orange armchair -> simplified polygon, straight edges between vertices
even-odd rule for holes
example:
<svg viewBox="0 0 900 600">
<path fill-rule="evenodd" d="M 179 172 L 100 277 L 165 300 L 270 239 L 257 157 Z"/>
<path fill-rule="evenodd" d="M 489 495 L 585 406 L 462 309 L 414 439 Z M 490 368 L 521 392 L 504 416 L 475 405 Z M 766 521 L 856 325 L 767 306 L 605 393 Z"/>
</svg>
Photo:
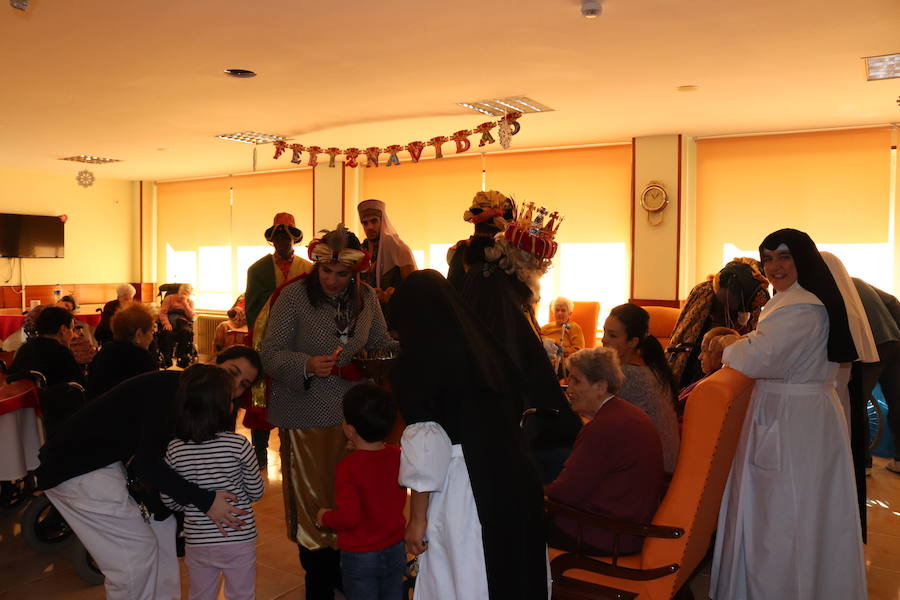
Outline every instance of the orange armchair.
<svg viewBox="0 0 900 600">
<path fill-rule="evenodd" d="M 669 341 L 680 313 L 680 309 L 666 306 L 649 305 L 643 307 L 650 315 L 649 329 L 651 334 L 658 339 L 664 351 L 668 346 Z"/>
<path fill-rule="evenodd" d="M 611 598 L 649 600 L 667 600 L 677 595 L 707 553 L 717 522 L 720 503 L 736 449 L 754 381 L 729 368 L 724 368 L 696 386 L 687 401 L 680 452 L 672 481 L 650 525 L 619 521 L 547 501 L 548 511 L 562 511 L 579 521 L 579 529 L 586 525 L 604 527 L 615 533 L 638 535 L 646 538 L 641 553 L 627 556 L 590 557 L 578 547 L 572 553 L 550 548 L 554 600 L 586 600 L 594 598 Z"/>
</svg>

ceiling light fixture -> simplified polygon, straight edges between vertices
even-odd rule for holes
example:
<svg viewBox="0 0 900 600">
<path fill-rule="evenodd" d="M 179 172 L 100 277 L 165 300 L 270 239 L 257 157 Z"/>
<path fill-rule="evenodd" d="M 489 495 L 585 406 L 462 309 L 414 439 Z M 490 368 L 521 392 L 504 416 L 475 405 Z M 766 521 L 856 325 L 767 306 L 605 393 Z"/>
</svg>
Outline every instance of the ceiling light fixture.
<svg viewBox="0 0 900 600">
<path fill-rule="evenodd" d="M 867 77 L 868 81 L 896 78 L 900 77 L 900 54 L 894 54 L 866 57 L 864 59 L 866 63 Z"/>
<path fill-rule="evenodd" d="M 28 8 L 29 4 L 29 0 L 10 0 L 10 5 L 14 8 L 19 10 L 24 11 Z"/>
<path fill-rule="evenodd" d="M 581 5 L 581 13 L 584 18 L 590 19 L 594 19 L 601 15 L 602 11 L 602 6 L 598 0 L 582 0 Z"/>
<path fill-rule="evenodd" d="M 89 155 L 79 155 L 75 156 L 61 158 L 58 160 L 62 160 L 92 164 L 106 164 L 116 162 L 121 162 L 121 159 L 115 159 Z"/>
<path fill-rule="evenodd" d="M 503 116 L 510 112 L 532 113 L 553 111 L 554 110 L 530 98 L 523 96 L 517 96 L 469 102 L 460 102 L 458 105 L 492 117 Z"/>
<path fill-rule="evenodd" d="M 228 76 L 236 78 L 251 78 L 256 77 L 257 73 L 253 71 L 244 69 L 238 69 L 232 68 L 230 69 L 225 69 L 224 73 Z"/>
<path fill-rule="evenodd" d="M 253 131 L 246 131 L 217 135 L 216 137 L 226 140 L 254 144 L 263 144 L 286 139 L 286 137 L 284 136 L 272 134 L 266 134 Z"/>
</svg>

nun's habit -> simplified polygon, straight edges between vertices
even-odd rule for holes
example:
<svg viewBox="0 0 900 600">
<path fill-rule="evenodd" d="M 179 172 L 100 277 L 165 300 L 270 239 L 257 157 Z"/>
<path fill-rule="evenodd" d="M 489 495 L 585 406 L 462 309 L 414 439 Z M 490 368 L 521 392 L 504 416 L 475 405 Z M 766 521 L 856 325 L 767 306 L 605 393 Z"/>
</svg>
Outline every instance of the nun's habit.
<svg viewBox="0 0 900 600">
<path fill-rule="evenodd" d="M 518 425 L 522 377 L 500 347 L 463 303 L 454 288 L 435 270 L 411 273 L 392 299 L 402 352 L 391 379 L 407 427 L 403 435 L 400 483 L 420 492 L 431 492 L 427 516 L 427 550 L 420 556 L 415 598 L 420 600 L 547 599 L 549 595 L 543 520 L 543 492 L 535 469 L 527 457 Z"/>
<path fill-rule="evenodd" d="M 775 294 L 762 310 L 758 328 L 724 350 L 723 363 L 757 380 L 721 505 L 709 596 L 724 600 L 790 599 L 795 600 L 853 600 L 866 598 L 866 579 L 848 432 L 843 411 L 834 386 L 839 363 L 853 361 L 857 355 L 848 325 L 847 312 L 838 287 L 811 239 L 804 233 L 786 228 L 769 235 L 760 246 L 760 253 L 786 245 L 793 257 L 799 280 L 787 290 Z"/>
</svg>

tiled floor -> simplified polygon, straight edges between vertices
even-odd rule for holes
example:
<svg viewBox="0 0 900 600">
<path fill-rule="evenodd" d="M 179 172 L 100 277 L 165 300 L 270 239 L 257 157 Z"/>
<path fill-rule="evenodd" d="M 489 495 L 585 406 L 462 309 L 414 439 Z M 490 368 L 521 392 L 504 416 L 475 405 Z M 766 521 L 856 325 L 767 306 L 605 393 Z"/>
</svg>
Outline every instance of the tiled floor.
<svg viewBox="0 0 900 600">
<path fill-rule="evenodd" d="M 0 515 L 0 600 L 49 599 L 80 600 L 102 600 L 105 596 L 102 586 L 87 586 L 75 573 L 68 553 L 52 554 L 39 554 L 30 549 L 22 539 L 20 522 L 22 510 Z M 277 432 L 273 432 L 269 453 L 268 483 L 265 497 L 255 505 L 259 535 L 257 553 L 257 600 L 300 600 L 304 598 L 303 573 L 299 564 L 296 545 L 286 539 L 284 529 L 280 461 L 277 453 L 273 449 L 278 447 Z M 872 476 L 869 480 L 869 541 L 866 551 L 869 600 L 900 600 L 900 476 L 884 470 L 885 459 L 876 458 Z M 706 598 L 709 582 L 709 568 L 708 563 L 694 578 L 691 586 L 698 600 Z M 186 574 L 182 565 L 182 583 L 185 591 Z"/>
</svg>

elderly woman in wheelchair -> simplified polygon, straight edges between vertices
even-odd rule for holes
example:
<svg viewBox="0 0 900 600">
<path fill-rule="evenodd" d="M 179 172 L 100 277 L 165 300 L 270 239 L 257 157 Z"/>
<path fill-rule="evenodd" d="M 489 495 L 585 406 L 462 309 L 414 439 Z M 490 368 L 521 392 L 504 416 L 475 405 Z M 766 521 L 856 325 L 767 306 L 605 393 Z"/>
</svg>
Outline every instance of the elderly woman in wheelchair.
<svg viewBox="0 0 900 600">
<path fill-rule="evenodd" d="M 544 488 L 548 499 L 583 510 L 636 523 L 649 523 L 658 507 L 664 479 L 662 445 L 656 427 L 644 411 L 615 395 L 625 380 L 615 350 L 600 347 L 581 350 L 568 357 L 569 376 L 567 394 L 573 410 L 587 422 L 579 433 L 571 453 L 558 477 Z M 549 545 L 563 549 L 573 547 L 578 536 L 575 522 L 560 514 L 555 513 L 549 535 Z M 592 554 L 609 554 L 615 549 L 611 532 L 598 529 L 584 531 L 582 546 Z M 620 536 L 616 549 L 621 555 L 640 551 L 643 539 L 633 536 Z"/>
<path fill-rule="evenodd" d="M 158 344 L 163 367 L 168 368 L 173 364 L 173 358 L 177 361 L 177 365 L 182 368 L 186 367 L 196 360 L 197 354 L 193 341 L 194 337 L 193 326 L 195 315 L 192 297 L 193 289 L 190 284 L 180 284 L 177 293 L 168 293 L 163 300 L 159 313 L 159 325 Z"/>
</svg>

